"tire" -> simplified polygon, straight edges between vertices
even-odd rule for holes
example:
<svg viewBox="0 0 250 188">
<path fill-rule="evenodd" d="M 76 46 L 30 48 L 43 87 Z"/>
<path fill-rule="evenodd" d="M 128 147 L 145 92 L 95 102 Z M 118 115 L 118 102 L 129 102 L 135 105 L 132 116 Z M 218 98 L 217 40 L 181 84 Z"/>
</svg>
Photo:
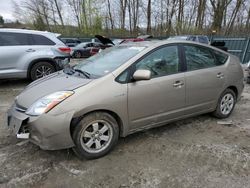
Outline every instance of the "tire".
<svg viewBox="0 0 250 188">
<path fill-rule="evenodd" d="M 116 144 L 118 140 L 119 134 L 119 127 L 114 117 L 107 113 L 101 112 L 95 112 L 97 113 L 92 113 L 84 117 L 78 124 L 73 131 L 73 138 L 75 145 L 73 148 L 73 150 L 77 156 L 81 159 L 94 159 L 99 158 L 105 155 L 111 151 Z"/>
<path fill-rule="evenodd" d="M 37 62 L 39 63 L 35 63 L 32 67 L 30 71 L 30 77 L 33 82 L 35 80 L 43 77 L 53 73 L 57 70 L 55 68 L 51 63 L 47 62 Z"/>
<path fill-rule="evenodd" d="M 213 117 L 214 116 L 218 118 L 221 119 L 229 117 L 233 110 L 235 106 L 236 102 L 236 94 L 230 89 L 226 89 L 221 95 L 218 101 L 218 103 L 216 109 L 213 113 Z"/>
<path fill-rule="evenodd" d="M 74 56 L 74 58 L 81 58 L 82 56 L 81 52 L 79 51 L 75 51 Z"/>
</svg>

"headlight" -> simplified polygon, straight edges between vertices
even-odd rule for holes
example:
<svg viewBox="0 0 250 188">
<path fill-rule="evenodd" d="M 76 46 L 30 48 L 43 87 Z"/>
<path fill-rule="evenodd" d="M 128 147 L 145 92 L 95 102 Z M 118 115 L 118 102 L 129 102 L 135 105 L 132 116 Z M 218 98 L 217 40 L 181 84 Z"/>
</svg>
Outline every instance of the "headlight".
<svg viewBox="0 0 250 188">
<path fill-rule="evenodd" d="M 58 104 L 67 98 L 74 94 L 74 92 L 72 91 L 59 91 L 46 96 L 38 100 L 34 103 L 27 109 L 26 114 L 35 116 L 43 114 L 48 112 Z"/>
</svg>

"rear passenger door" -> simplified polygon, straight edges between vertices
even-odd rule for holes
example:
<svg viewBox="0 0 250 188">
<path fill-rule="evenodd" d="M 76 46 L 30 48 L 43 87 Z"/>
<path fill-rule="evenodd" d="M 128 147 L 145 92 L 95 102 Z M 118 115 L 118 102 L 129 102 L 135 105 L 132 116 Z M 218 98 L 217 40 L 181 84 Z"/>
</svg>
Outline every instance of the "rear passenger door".
<svg viewBox="0 0 250 188">
<path fill-rule="evenodd" d="M 17 73 L 17 72 L 21 71 L 22 67 L 22 66 L 18 64 L 19 61 L 22 57 L 27 51 L 29 47 L 28 46 L 30 43 L 30 39 L 28 35 L 26 34 L 20 33 L 4 32 L 0 32 L 0 71 L 6 73 L 10 70 L 11 70 Z"/>
<path fill-rule="evenodd" d="M 186 65 L 186 71 L 185 75 L 186 85 L 186 104 L 189 108 L 189 112 L 193 113 L 198 112 L 206 111 L 213 107 L 214 104 L 217 103 L 218 98 L 222 91 L 223 86 L 225 83 L 224 72 L 225 74 L 225 66 L 223 65 L 227 59 L 226 55 L 220 54 L 217 52 L 208 48 L 198 45 L 192 45 L 185 44 L 183 47 L 184 54 Z M 219 60 L 219 56 L 225 57 Z"/>
</svg>

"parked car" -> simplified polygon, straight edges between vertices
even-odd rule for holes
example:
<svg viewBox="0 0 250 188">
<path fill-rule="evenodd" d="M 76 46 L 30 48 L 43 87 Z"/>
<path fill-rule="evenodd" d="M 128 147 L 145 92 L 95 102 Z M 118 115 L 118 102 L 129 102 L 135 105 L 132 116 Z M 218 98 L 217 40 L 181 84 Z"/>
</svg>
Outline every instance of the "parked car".
<svg viewBox="0 0 250 188">
<path fill-rule="evenodd" d="M 56 34 L 48 32 L 37 31 L 20 29 L 0 29 L 0 79 L 15 78 L 30 78 L 31 80 L 35 80 L 49 74 L 62 69 L 69 63 L 70 52 L 70 48 L 58 39 Z"/>
<path fill-rule="evenodd" d="M 181 35 L 179 36 L 172 36 L 167 39 L 168 40 L 184 40 L 193 41 L 206 44 L 209 44 L 210 42 L 208 37 L 204 35 Z"/>
<path fill-rule="evenodd" d="M 62 41 L 69 47 L 74 47 L 81 43 L 81 41 L 76 38 L 61 38 Z"/>
<path fill-rule="evenodd" d="M 119 138 L 141 130 L 164 125 L 170 122 L 205 113 L 210 113 L 219 118 L 227 118 L 232 112 L 243 90 L 243 72 L 238 58 L 230 54 L 213 47 L 188 41 L 167 41 L 155 42 L 147 42 L 129 43 L 109 48 L 83 61 L 74 67 L 48 76 L 32 83 L 17 97 L 8 113 L 8 127 L 14 131 L 18 138 L 25 138 L 40 146 L 42 149 L 53 150 L 72 147 L 78 157 L 91 159 L 103 156 L 109 152 L 115 145 Z"/>
<path fill-rule="evenodd" d="M 250 60 L 247 65 L 247 72 L 248 70 L 247 80 L 246 80 L 249 85 L 250 83 Z"/>
<path fill-rule="evenodd" d="M 83 42 L 85 43 L 81 43 L 76 46 L 77 47 L 72 47 L 71 50 L 71 56 L 75 58 L 87 58 L 97 53 L 100 49 L 104 49 L 108 47 L 110 47 L 113 45 L 105 45 L 99 42 Z"/>
</svg>

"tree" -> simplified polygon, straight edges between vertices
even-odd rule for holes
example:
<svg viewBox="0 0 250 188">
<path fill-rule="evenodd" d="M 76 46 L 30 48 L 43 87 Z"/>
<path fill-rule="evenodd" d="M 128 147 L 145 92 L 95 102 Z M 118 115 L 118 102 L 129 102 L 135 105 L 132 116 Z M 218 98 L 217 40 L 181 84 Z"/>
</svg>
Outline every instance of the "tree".
<svg viewBox="0 0 250 188">
<path fill-rule="evenodd" d="M 210 2 L 213 8 L 213 18 L 212 29 L 218 31 L 216 32 L 220 32 L 222 25 L 223 18 L 224 12 L 223 10 L 225 10 L 229 4 L 230 4 L 232 0 L 210 0 Z"/>
<path fill-rule="evenodd" d="M 4 25 L 4 20 L 2 16 L 0 14 L 0 25 Z"/>
<path fill-rule="evenodd" d="M 150 34 L 151 32 L 151 0 L 148 0 L 147 11 L 147 34 Z"/>
</svg>

